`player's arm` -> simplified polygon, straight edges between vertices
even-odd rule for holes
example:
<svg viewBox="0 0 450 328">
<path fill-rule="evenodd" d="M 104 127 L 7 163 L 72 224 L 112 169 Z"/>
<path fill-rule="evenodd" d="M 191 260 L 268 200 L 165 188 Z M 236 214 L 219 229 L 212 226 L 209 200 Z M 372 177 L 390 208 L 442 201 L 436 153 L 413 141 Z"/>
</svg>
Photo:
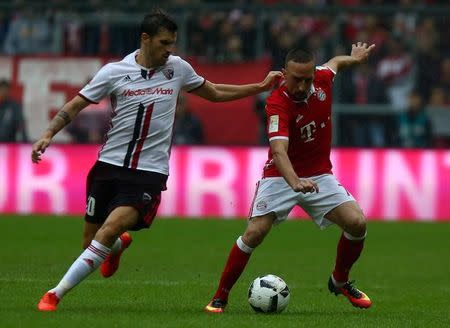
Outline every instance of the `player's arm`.
<svg viewBox="0 0 450 328">
<path fill-rule="evenodd" d="M 41 159 L 41 154 L 45 152 L 46 149 L 49 145 L 53 137 L 62 129 L 73 120 L 80 111 L 91 103 L 78 95 L 73 98 L 73 99 L 66 103 L 63 107 L 55 116 L 52 120 L 47 128 L 39 139 L 33 144 L 31 157 L 34 163 L 38 163 Z"/>
<path fill-rule="evenodd" d="M 242 85 L 217 84 L 207 81 L 199 88 L 192 91 L 192 93 L 213 102 L 221 102 L 234 100 L 258 94 L 259 93 L 270 90 L 277 80 L 282 77 L 282 72 L 278 71 L 271 71 L 262 82 L 250 84 Z"/>
<path fill-rule="evenodd" d="M 319 188 L 317 184 L 311 179 L 305 178 L 299 178 L 296 173 L 289 158 L 287 153 L 289 144 L 289 141 L 284 139 L 276 139 L 271 141 L 270 140 L 270 145 L 274 163 L 282 176 L 295 192 L 300 192 L 304 193 L 311 192 L 319 192 Z"/>
<path fill-rule="evenodd" d="M 345 69 L 366 62 L 371 52 L 375 46 L 375 44 L 368 46 L 367 43 L 357 42 L 356 44 L 352 44 L 352 48 L 350 56 L 338 56 L 334 57 L 323 65 L 326 66 L 333 70 L 336 73 L 343 69 Z"/>
</svg>

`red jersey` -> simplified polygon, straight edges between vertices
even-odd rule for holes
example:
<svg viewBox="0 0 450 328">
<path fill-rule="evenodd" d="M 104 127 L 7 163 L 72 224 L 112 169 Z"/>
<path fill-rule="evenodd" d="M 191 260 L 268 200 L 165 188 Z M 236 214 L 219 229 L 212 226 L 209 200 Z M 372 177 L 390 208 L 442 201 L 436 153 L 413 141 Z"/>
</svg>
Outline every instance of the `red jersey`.
<svg viewBox="0 0 450 328">
<path fill-rule="evenodd" d="M 323 66 L 317 66 L 314 78 L 308 98 L 302 101 L 294 101 L 288 94 L 286 86 L 281 86 L 273 91 L 266 101 L 267 130 L 270 141 L 277 139 L 289 140 L 288 156 L 298 177 L 307 177 L 330 173 L 332 168 L 330 157 L 332 134 L 331 114 L 332 98 L 332 86 L 335 74 L 330 68 Z M 269 149 L 268 160 L 264 168 L 263 177 L 277 177 L 281 176 L 274 163 L 271 149 Z"/>
</svg>

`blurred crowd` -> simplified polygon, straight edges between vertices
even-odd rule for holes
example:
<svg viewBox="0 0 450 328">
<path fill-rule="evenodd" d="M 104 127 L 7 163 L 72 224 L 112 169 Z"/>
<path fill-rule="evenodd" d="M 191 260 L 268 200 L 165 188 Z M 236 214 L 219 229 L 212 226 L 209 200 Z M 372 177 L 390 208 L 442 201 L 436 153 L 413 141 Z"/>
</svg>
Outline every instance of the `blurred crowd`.
<svg viewBox="0 0 450 328">
<path fill-rule="evenodd" d="M 433 108 L 441 109 L 450 107 L 450 61 L 449 14 L 420 10 L 440 5 L 447 5 L 449 1 L 429 0 L 334 0 L 294 0 L 214 1 L 217 7 L 211 6 L 212 1 L 190 0 L 165 1 L 169 12 L 175 16 L 180 26 L 179 53 L 214 62 L 240 62 L 270 56 L 273 69 L 282 69 L 287 50 L 297 45 L 309 48 L 315 55 L 318 63 L 323 63 L 332 56 L 349 53 L 351 42 L 360 41 L 377 44 L 375 51 L 367 65 L 340 75 L 336 82 L 335 102 L 339 104 L 368 105 L 387 105 L 397 111 L 398 116 L 372 110 L 367 114 L 348 112 L 339 116 L 340 144 L 344 146 L 394 146 L 419 147 L 448 145 L 448 136 L 432 138 Z M 18 1 L 0 12 L 0 55 L 34 55 L 38 54 L 122 56 L 138 47 L 136 22 L 140 21 L 144 1 L 130 0 L 126 2 L 127 13 L 136 13 L 123 16 L 124 3 L 117 1 L 89 0 L 78 7 L 68 0 L 48 0 L 44 6 L 27 6 L 28 1 Z M 264 99 L 260 97 L 254 105 L 259 115 Z M 353 10 L 358 6 L 372 6 L 373 10 Z M 262 131 L 261 144 L 265 139 Z"/>
</svg>

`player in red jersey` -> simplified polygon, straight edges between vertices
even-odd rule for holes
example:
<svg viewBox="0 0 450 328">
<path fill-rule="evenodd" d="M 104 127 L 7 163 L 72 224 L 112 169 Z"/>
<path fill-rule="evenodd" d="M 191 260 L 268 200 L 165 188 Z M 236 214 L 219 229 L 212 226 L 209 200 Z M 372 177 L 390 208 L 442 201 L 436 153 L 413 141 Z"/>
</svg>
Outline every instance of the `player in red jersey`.
<svg viewBox="0 0 450 328">
<path fill-rule="evenodd" d="M 335 75 L 343 69 L 365 62 L 374 46 L 359 42 L 353 45 L 350 56 L 336 56 L 322 66 L 316 66 L 312 53 L 299 49 L 293 49 L 286 56 L 284 72 L 285 82 L 269 96 L 266 102 L 267 128 L 270 144 L 269 157 L 264 168 L 263 178 L 258 182 L 246 230 L 233 245 L 220 280 L 218 288 L 211 302 L 206 306 L 205 311 L 213 313 L 222 313 L 227 303 L 230 291 L 244 269 L 253 251 L 263 240 L 273 225 L 284 221 L 295 205 L 300 205 L 321 229 L 335 223 L 344 230 L 338 243 L 335 268 L 328 281 L 329 291 L 337 295 L 342 293 L 355 307 L 366 308 L 371 307 L 371 301 L 366 294 L 356 288 L 349 279 L 349 271 L 360 255 L 366 234 L 366 220 L 362 211 L 351 194 L 339 183 L 332 173 L 332 165 L 330 159 L 332 133 L 331 124 L 332 86 Z"/>
</svg>

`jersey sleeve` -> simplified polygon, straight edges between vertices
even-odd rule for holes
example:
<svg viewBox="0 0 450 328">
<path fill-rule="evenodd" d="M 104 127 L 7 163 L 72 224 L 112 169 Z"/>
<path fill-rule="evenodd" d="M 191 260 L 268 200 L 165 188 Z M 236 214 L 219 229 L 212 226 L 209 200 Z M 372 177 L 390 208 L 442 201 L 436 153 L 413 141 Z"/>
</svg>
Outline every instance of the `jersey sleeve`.
<svg viewBox="0 0 450 328">
<path fill-rule="evenodd" d="M 205 83 L 205 79 L 196 73 L 192 66 L 187 62 L 180 58 L 182 72 L 183 80 L 182 84 L 182 88 L 190 92 L 200 87 Z"/>
<path fill-rule="evenodd" d="M 110 68 L 108 64 L 101 68 L 87 85 L 80 90 L 79 95 L 88 101 L 92 103 L 98 103 L 106 96 L 110 93 L 111 89 Z"/>
<path fill-rule="evenodd" d="M 267 130 L 269 141 L 280 139 L 289 140 L 289 115 L 287 110 L 280 104 L 275 101 L 271 100 L 269 97 L 266 103 L 265 112 L 266 110 L 267 124 Z"/>
<path fill-rule="evenodd" d="M 320 66 L 316 66 L 316 78 L 318 77 L 323 80 L 330 84 L 332 84 L 336 75 L 336 72 L 329 67 L 324 65 Z"/>
</svg>

